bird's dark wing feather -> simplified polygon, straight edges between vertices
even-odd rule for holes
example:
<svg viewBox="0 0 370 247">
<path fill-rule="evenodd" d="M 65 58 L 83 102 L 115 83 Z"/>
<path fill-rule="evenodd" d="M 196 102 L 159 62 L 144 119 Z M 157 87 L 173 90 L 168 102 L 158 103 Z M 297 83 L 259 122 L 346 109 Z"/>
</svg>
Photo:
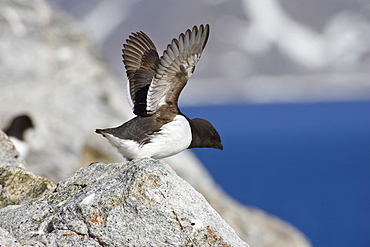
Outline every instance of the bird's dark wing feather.
<svg viewBox="0 0 370 247">
<path fill-rule="evenodd" d="M 209 25 L 200 25 L 199 30 L 197 26 L 195 26 L 190 31 L 189 29 L 184 33 L 180 34 L 179 39 L 173 39 L 171 43 L 167 47 L 163 55 L 160 59 L 157 71 L 156 70 L 155 78 L 149 87 L 146 104 L 146 109 L 148 114 L 153 114 L 162 106 L 166 104 L 172 108 L 177 110 L 177 104 L 180 93 L 186 84 L 189 78 L 192 74 L 196 65 L 207 42 L 209 34 Z"/>
<path fill-rule="evenodd" d="M 147 115 L 146 112 L 147 92 L 157 70 L 159 62 L 159 57 L 155 46 L 148 36 L 142 32 L 132 33 L 132 34 L 123 46 L 124 46 L 123 53 L 123 62 L 125 66 L 128 79 L 129 79 L 129 92 L 134 108 L 133 110 L 136 115 L 143 116 Z"/>
<path fill-rule="evenodd" d="M 144 144 L 149 142 L 152 135 L 160 131 L 161 128 L 164 123 L 159 122 L 154 115 L 146 117 L 142 117 L 138 116 L 123 124 L 117 127 L 104 129 L 96 129 L 96 133 L 104 135 L 105 134 L 110 134 L 118 138 L 126 140 L 131 140 L 135 141 L 140 144 Z"/>
</svg>

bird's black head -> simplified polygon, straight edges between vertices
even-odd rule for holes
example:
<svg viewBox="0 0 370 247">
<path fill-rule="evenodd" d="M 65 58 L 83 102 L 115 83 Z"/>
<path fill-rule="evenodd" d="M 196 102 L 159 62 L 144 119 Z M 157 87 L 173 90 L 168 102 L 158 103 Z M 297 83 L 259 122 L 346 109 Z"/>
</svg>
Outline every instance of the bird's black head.
<svg viewBox="0 0 370 247">
<path fill-rule="evenodd" d="M 198 118 L 193 119 L 189 120 L 191 126 L 192 132 L 192 141 L 189 147 L 190 148 L 202 148 L 204 147 L 209 148 L 213 148 L 223 150 L 223 145 L 222 147 L 221 139 L 219 134 L 212 124 L 206 120 Z"/>
<path fill-rule="evenodd" d="M 31 119 L 28 115 L 20 115 L 14 118 L 9 126 L 5 128 L 4 132 L 9 136 L 12 136 L 17 138 L 20 140 L 24 140 L 24 133 L 28 128 L 32 128 L 34 127 L 33 123 Z"/>
</svg>

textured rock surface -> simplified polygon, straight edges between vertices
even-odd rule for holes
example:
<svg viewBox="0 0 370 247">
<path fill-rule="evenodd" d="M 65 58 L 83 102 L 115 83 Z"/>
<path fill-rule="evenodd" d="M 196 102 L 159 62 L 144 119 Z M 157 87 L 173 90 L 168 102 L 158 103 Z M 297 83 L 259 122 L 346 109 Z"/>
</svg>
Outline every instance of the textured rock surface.
<svg viewBox="0 0 370 247">
<path fill-rule="evenodd" d="M 10 206 L 0 210 L 0 227 L 4 229 L 2 236 L 10 232 L 12 237 L 3 239 L 10 242 L 15 239 L 21 244 L 39 244 L 65 246 L 230 246 L 248 246 L 236 234 L 232 228 L 225 222 L 207 202 L 202 195 L 195 191 L 189 184 L 179 177 L 175 173 L 168 165 L 151 159 L 145 159 L 126 163 L 116 163 L 112 164 L 96 163 L 81 169 L 60 183 L 54 193 L 44 196 L 20 206 Z"/>
<path fill-rule="evenodd" d="M 56 186 L 49 180 L 45 178 L 37 176 L 30 172 L 23 169 L 26 164 L 22 157 L 21 157 L 8 137 L 4 132 L 0 130 L 0 208 L 10 205 L 21 204 L 29 200 L 52 192 Z"/>
<path fill-rule="evenodd" d="M 37 176 L 32 173 L 21 168 L 13 167 L 8 168 L 4 168 L 0 167 L 0 208 L 10 205 L 21 204 L 31 199 L 39 197 L 50 193 L 54 190 L 56 186 L 49 180 L 45 178 Z"/>
<path fill-rule="evenodd" d="M 6 168 L 7 167 L 25 167 L 26 162 L 25 161 L 20 155 L 18 151 L 16 149 L 14 145 L 11 141 L 9 137 L 0 129 L 0 167 Z"/>
</svg>

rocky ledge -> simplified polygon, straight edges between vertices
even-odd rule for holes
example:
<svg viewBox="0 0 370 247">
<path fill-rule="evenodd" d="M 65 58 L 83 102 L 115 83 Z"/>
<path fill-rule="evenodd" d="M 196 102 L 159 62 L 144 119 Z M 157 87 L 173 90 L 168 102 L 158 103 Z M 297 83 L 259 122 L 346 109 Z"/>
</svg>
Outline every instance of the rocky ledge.
<svg viewBox="0 0 370 247">
<path fill-rule="evenodd" d="M 125 163 L 95 163 L 80 169 L 69 177 L 59 183 L 56 189 L 51 193 L 29 201 L 22 205 L 11 205 L 0 210 L 0 246 L 137 246 L 248 246 L 208 203 L 203 196 L 174 172 L 167 164 L 151 159 L 144 159 Z"/>
</svg>

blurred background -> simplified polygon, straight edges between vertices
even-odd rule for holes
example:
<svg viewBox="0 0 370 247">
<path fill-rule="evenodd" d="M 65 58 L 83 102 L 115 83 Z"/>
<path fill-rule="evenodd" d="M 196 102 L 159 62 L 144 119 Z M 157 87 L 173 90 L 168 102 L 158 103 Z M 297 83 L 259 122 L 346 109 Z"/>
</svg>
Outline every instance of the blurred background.
<svg viewBox="0 0 370 247">
<path fill-rule="evenodd" d="M 120 77 L 124 79 L 125 73 L 122 65 L 120 53 L 123 43 L 131 32 L 145 31 L 155 43 L 159 52 L 163 51 L 171 40 L 178 37 L 179 33 L 195 25 L 206 23 L 211 24 L 211 37 L 195 75 L 182 96 L 182 104 L 191 106 L 250 103 L 314 102 L 365 100 L 370 98 L 368 79 L 370 63 L 370 4 L 367 0 L 359 1 L 301 1 L 287 0 L 235 1 L 211 0 L 195 1 L 143 1 L 137 0 L 123 1 L 115 0 L 97 1 L 49 0 L 78 19 L 94 40 L 99 44 L 111 66 Z M 204 93 L 212 84 L 212 93 Z"/>
<path fill-rule="evenodd" d="M 222 188 L 230 195 L 243 204 L 262 209 L 293 224 L 309 238 L 314 246 L 370 246 L 370 212 L 369 208 L 370 184 L 370 6 L 369 0 L 343 1 L 263 0 L 256 1 L 196 0 L 185 1 L 97 0 L 84 1 L 64 0 L 47 0 L 52 4 L 72 15 L 101 49 L 102 55 L 118 78 L 120 94 L 125 98 L 126 78 L 121 55 L 122 45 L 131 32 L 144 31 L 155 43 L 160 54 L 171 40 L 187 29 L 200 24 L 211 24 L 211 33 L 207 45 L 193 75 L 181 96 L 180 108 L 188 116 L 205 118 L 214 124 L 223 139 L 224 150 L 196 149 L 195 153 Z"/>
</svg>

